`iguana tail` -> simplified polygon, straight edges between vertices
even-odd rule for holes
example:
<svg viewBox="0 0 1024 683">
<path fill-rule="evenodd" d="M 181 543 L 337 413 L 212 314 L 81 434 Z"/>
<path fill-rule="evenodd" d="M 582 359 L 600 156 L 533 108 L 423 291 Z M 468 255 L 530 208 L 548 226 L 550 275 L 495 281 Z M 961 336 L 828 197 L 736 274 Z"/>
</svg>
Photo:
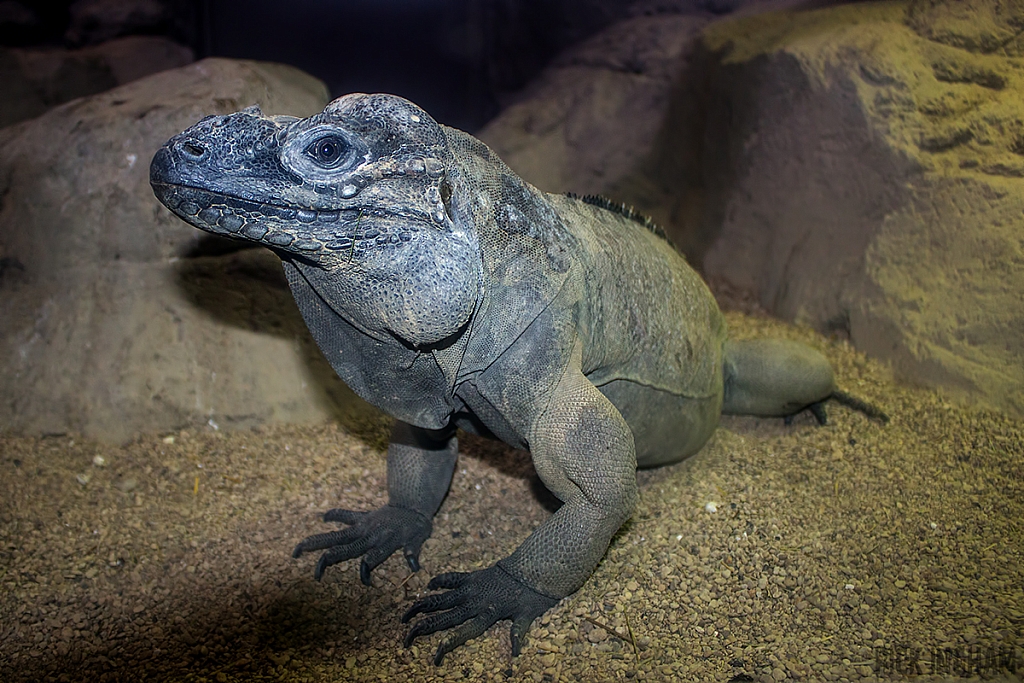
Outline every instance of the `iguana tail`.
<svg viewBox="0 0 1024 683">
<path fill-rule="evenodd" d="M 862 413 L 871 418 L 878 420 L 884 424 L 888 424 L 890 420 L 889 416 L 879 408 L 848 393 L 840 390 L 834 390 L 830 397 L 837 402 Z"/>
</svg>

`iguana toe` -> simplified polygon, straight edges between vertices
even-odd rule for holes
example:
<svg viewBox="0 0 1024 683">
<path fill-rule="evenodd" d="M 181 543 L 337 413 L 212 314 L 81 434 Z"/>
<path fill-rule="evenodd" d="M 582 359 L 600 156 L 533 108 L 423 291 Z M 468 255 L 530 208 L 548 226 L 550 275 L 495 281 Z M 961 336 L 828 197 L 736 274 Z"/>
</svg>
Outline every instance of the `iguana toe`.
<svg viewBox="0 0 1024 683">
<path fill-rule="evenodd" d="M 318 560 L 314 573 L 315 580 L 320 580 L 327 567 L 351 559 L 364 556 L 359 569 L 361 582 L 371 586 L 371 572 L 397 550 L 401 548 L 411 569 L 416 572 L 419 567 L 418 556 L 423 543 L 433 530 L 431 521 L 416 511 L 389 505 L 371 512 L 361 512 L 339 509 L 332 510 L 324 515 L 325 521 L 338 521 L 352 525 L 348 529 L 313 535 L 300 542 L 293 551 L 293 557 L 299 557 L 305 552 L 316 550 L 326 550 Z"/>
<path fill-rule="evenodd" d="M 484 570 L 467 573 L 448 573 L 437 576 L 428 585 L 429 590 L 448 589 L 445 593 L 432 594 L 416 602 L 401 619 L 406 624 L 416 615 L 430 613 L 411 627 L 404 641 L 406 647 L 410 646 L 416 638 L 449 629 L 454 629 L 439 645 L 434 658 L 435 665 L 440 665 L 445 655 L 469 640 L 480 635 L 496 622 L 505 619 L 512 620 L 512 647 L 514 656 L 519 654 L 523 637 L 533 621 L 559 601 L 535 591 L 496 565 Z"/>
</svg>

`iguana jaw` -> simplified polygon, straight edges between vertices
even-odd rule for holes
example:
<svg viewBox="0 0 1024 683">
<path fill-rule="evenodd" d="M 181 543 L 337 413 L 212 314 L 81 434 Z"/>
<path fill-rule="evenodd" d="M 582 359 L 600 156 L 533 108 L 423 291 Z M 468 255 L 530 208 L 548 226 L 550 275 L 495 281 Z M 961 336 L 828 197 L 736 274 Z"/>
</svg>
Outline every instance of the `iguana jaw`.
<svg viewBox="0 0 1024 683">
<path fill-rule="evenodd" d="M 329 260 L 332 255 L 340 255 L 349 259 L 373 246 L 398 245 L 411 241 L 416 230 L 436 230 L 429 215 L 414 211 L 386 211 L 377 207 L 356 205 L 341 209 L 311 209 L 257 202 L 186 185 L 153 181 L 152 186 L 157 198 L 183 220 L 200 229 L 215 234 L 255 242 L 276 250 L 309 257 L 319 254 Z"/>
</svg>

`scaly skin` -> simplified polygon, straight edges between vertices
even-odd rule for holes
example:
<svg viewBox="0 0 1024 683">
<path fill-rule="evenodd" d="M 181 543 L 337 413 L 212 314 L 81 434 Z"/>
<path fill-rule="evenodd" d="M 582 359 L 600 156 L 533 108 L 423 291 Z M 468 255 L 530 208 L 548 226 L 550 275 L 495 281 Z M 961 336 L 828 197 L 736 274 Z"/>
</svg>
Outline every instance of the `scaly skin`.
<svg viewBox="0 0 1024 683">
<path fill-rule="evenodd" d="M 428 585 L 437 592 L 412 605 L 403 620 L 423 614 L 405 640 L 447 630 L 434 661 L 502 619 L 512 620 L 512 653 L 517 654 L 531 621 L 585 583 L 637 501 L 636 468 L 678 461 L 702 448 L 723 412 L 787 416 L 809 407 L 823 417 L 822 402 L 837 393 L 829 364 L 812 349 L 789 342 L 727 342 L 723 319 L 705 284 L 666 241 L 640 223 L 597 202 L 542 193 L 512 173 L 486 146 L 465 133 L 439 125 L 421 109 L 397 96 L 356 94 L 340 98 L 311 118 L 267 117 L 254 107 L 226 116 L 209 117 L 167 142 L 152 160 L 150 181 L 159 200 L 195 228 L 268 246 L 280 256 L 297 304 L 314 338 L 337 373 L 357 394 L 397 419 L 388 453 L 388 505 L 368 513 L 332 509 L 324 519 L 348 524 L 343 530 L 308 537 L 294 553 L 321 550 L 316 579 L 332 564 L 361 556 L 360 576 L 368 584 L 373 569 L 400 548 L 413 570 L 451 480 L 457 455 L 456 426 L 530 450 L 538 475 L 564 505 L 508 557 L 480 572 L 441 574 Z"/>
</svg>

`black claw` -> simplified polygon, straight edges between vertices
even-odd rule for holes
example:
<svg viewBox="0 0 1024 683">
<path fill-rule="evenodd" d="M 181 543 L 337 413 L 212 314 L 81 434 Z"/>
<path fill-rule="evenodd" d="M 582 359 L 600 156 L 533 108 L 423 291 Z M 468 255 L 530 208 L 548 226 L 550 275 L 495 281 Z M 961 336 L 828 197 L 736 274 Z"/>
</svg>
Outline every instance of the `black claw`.
<svg viewBox="0 0 1024 683">
<path fill-rule="evenodd" d="M 514 621 L 510 630 L 510 637 L 512 653 L 512 657 L 518 657 L 521 651 L 523 635 L 529 627 L 529 623 L 522 627 L 520 620 L 518 619 Z"/>
<path fill-rule="evenodd" d="M 421 622 L 414 625 L 407 634 L 403 642 L 406 648 L 410 647 L 417 637 L 424 635 L 425 631 L 424 622 Z M 403 618 L 403 622 L 408 620 Z"/>
<path fill-rule="evenodd" d="M 371 573 L 371 568 L 364 557 L 360 565 L 360 579 L 363 584 L 367 586 L 372 586 Z"/>
<path fill-rule="evenodd" d="M 292 551 L 292 558 L 299 558 L 303 552 L 303 544 L 299 543 Z"/>
<path fill-rule="evenodd" d="M 421 568 L 418 558 L 415 554 L 406 554 L 405 557 L 407 561 L 408 565 L 413 572 L 418 572 Z"/>
<path fill-rule="evenodd" d="M 445 656 L 449 653 L 469 640 L 469 638 L 462 637 L 456 632 L 453 636 L 446 638 L 437 648 L 433 661 L 435 666 L 440 666 Z"/>
<path fill-rule="evenodd" d="M 793 414 L 784 417 L 784 424 L 787 426 L 791 426 L 793 422 L 794 418 Z"/>
<path fill-rule="evenodd" d="M 435 596 L 427 596 L 427 597 L 417 601 L 405 612 L 401 618 L 401 623 L 407 623 L 414 617 L 419 614 L 427 611 L 425 604 L 427 600 Z M 420 624 L 415 625 L 419 626 Z"/>
<path fill-rule="evenodd" d="M 314 573 L 314 578 L 316 581 L 320 581 L 328 565 L 327 553 L 322 554 L 317 563 Z"/>
</svg>

